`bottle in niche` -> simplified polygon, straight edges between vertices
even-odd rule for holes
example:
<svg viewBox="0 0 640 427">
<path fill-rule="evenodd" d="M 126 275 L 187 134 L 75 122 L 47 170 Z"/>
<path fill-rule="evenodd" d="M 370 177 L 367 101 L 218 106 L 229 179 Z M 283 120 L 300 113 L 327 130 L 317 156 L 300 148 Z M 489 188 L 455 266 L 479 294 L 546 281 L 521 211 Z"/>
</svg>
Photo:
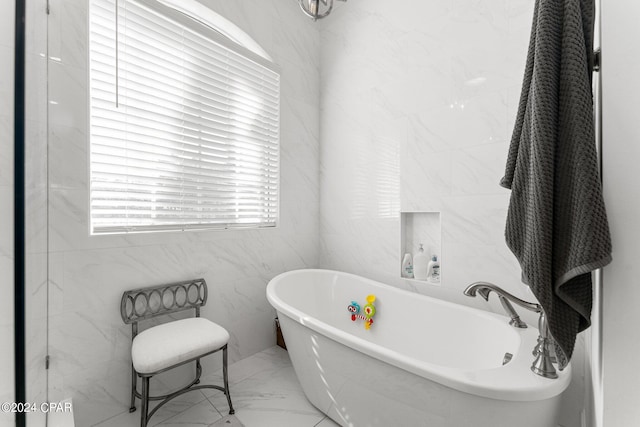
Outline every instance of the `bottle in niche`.
<svg viewBox="0 0 640 427">
<path fill-rule="evenodd" d="M 431 259 L 428 266 L 428 277 L 431 282 L 438 283 L 440 282 L 440 264 L 438 260 L 436 255 L 434 254 Z"/>
<path fill-rule="evenodd" d="M 418 252 L 414 255 L 413 266 L 414 266 L 413 271 L 415 279 L 422 280 L 428 280 L 428 257 L 424 251 L 423 245 L 421 242 Z"/>
<path fill-rule="evenodd" d="M 402 277 L 407 278 L 412 278 L 414 277 L 413 268 L 413 264 L 412 257 L 410 253 L 406 253 L 403 258 L 402 265 L 402 269 L 401 273 Z"/>
</svg>

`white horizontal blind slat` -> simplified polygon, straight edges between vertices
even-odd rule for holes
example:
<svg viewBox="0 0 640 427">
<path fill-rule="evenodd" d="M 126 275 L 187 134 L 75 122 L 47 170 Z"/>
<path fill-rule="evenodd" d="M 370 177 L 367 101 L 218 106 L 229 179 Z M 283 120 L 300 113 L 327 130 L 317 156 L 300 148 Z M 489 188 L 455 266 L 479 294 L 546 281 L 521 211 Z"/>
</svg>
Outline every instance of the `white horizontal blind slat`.
<svg viewBox="0 0 640 427">
<path fill-rule="evenodd" d="M 92 0 L 90 24 L 91 188 L 91 220 L 93 233 L 116 233 L 136 231 L 181 230 L 196 228 L 274 227 L 278 218 L 279 176 L 279 101 L 280 79 L 277 72 L 237 52 L 134 0 L 118 0 L 117 49 L 116 46 L 116 0 Z"/>
</svg>

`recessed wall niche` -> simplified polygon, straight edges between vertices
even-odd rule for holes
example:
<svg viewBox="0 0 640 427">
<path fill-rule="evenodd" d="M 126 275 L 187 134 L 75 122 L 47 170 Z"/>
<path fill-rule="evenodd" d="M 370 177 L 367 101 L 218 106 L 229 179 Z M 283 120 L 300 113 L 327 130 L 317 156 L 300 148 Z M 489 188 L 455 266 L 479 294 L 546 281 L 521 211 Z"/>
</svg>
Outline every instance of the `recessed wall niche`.
<svg viewBox="0 0 640 427">
<path fill-rule="evenodd" d="M 401 232 L 400 253 L 398 265 L 400 276 L 408 280 L 438 284 L 442 282 L 435 283 L 430 280 L 421 280 L 404 277 L 402 270 L 403 261 L 405 254 L 410 253 L 413 260 L 418 252 L 421 243 L 425 253 L 430 259 L 432 255 L 436 255 L 441 264 L 441 255 L 442 251 L 441 238 L 441 221 L 440 212 L 401 212 Z M 440 269 L 442 276 L 442 267 Z"/>
</svg>

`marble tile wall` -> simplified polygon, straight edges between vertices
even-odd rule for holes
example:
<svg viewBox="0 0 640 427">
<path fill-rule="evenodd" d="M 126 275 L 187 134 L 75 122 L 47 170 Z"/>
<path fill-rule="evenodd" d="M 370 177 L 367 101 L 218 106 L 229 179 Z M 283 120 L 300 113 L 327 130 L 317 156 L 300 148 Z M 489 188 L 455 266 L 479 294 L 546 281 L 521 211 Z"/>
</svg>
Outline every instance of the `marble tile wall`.
<svg viewBox="0 0 640 427">
<path fill-rule="evenodd" d="M 5 58 L 0 63 L 0 290 L 3 296 L 0 300 L 0 365 L 0 401 L 14 401 L 14 325 L 13 296 L 14 268 L 13 225 L 13 190 L 13 158 L 14 152 L 13 147 L 14 135 L 13 131 L 14 71 L 14 62 L 8 58 L 14 58 L 14 18 L 15 14 L 13 2 L 1 2 L 0 7 L 0 57 Z M 14 421 L 13 414 L 0 412 L 0 427 L 10 427 Z"/>
<path fill-rule="evenodd" d="M 47 226 L 48 211 L 47 172 L 47 32 L 46 0 L 34 0 L 26 2 L 26 29 L 25 104 L 26 114 L 25 133 L 26 155 L 26 260 L 26 366 L 27 400 L 33 402 L 47 402 L 47 374 L 45 360 L 47 353 L 47 327 L 48 323 L 47 278 L 48 263 Z M 41 426 L 46 424 L 45 414 L 41 412 L 27 413 L 27 425 Z"/>
<path fill-rule="evenodd" d="M 640 266 L 637 255 L 640 251 L 638 220 L 640 216 L 640 199 L 637 192 L 640 187 L 640 176 L 637 172 L 637 166 L 640 161 L 640 128 L 637 122 L 639 110 L 635 100 L 640 93 L 640 57 L 628 53 L 640 50 L 640 30 L 636 24 L 636 17 L 640 15 L 640 4 L 633 2 L 626 4 L 614 1 L 602 0 L 602 42 L 603 64 L 602 68 L 603 160 L 603 173 L 604 195 L 607 206 L 613 245 L 613 262 L 603 270 L 603 323 L 602 338 L 603 388 L 604 396 L 596 395 L 600 400 L 598 417 L 604 426 L 634 426 L 640 418 L 640 387 L 640 372 L 632 368 L 640 351 L 640 335 L 637 317 L 640 289 L 638 285 Z"/>
<path fill-rule="evenodd" d="M 92 425 L 129 409 L 130 329 L 121 322 L 118 304 L 123 291 L 132 288 L 204 276 L 209 286 L 210 299 L 202 314 L 227 328 L 231 334 L 230 361 L 236 361 L 272 346 L 275 341 L 274 312 L 266 300 L 265 285 L 272 277 L 287 270 L 316 266 L 318 258 L 319 202 L 319 29 L 298 12 L 295 0 L 245 0 L 241 1 L 201 0 L 204 4 L 233 22 L 249 34 L 270 54 L 281 69 L 281 220 L 278 228 L 261 230 L 152 233 L 129 235 L 89 236 L 87 180 L 87 1 L 51 0 L 51 14 L 49 18 L 49 256 L 50 344 L 51 364 L 49 388 L 51 400 L 73 397 L 77 425 Z M 187 377 L 183 371 L 163 377 L 157 385 L 184 383 Z M 219 367 L 218 357 L 205 362 L 205 369 Z"/>
<path fill-rule="evenodd" d="M 510 192 L 497 185 L 504 172 L 511 129 L 515 117 L 526 56 L 534 4 L 532 0 L 461 0 L 418 2 L 407 0 L 373 0 L 340 4 L 330 17 L 321 22 L 321 152 L 321 238 L 320 266 L 349 272 L 422 293 L 498 312 L 502 311 L 495 300 L 489 304 L 463 296 L 462 290 L 475 280 L 490 281 L 527 300 L 534 299 L 527 287 L 521 284 L 519 265 L 504 242 L 504 228 Z M 441 258 L 442 283 L 439 287 L 400 279 L 400 211 L 440 211 L 442 239 Z M 578 350 L 574 362 L 575 376 L 561 425 L 579 426 L 584 380 L 583 350 Z M 577 346 L 584 348 L 582 336 Z"/>
</svg>

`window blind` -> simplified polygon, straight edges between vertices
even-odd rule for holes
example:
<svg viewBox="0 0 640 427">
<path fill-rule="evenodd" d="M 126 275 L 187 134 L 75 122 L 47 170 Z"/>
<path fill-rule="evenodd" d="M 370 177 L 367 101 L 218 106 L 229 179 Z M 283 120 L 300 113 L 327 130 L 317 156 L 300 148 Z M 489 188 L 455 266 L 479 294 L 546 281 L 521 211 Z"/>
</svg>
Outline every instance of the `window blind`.
<svg viewBox="0 0 640 427">
<path fill-rule="evenodd" d="M 278 216 L 279 156 L 279 74 L 274 65 L 240 46 L 234 46 L 214 31 L 154 1 L 142 0 L 92 0 L 90 18 L 90 207 L 92 233 L 107 233 L 202 228 L 275 227 Z"/>
</svg>

